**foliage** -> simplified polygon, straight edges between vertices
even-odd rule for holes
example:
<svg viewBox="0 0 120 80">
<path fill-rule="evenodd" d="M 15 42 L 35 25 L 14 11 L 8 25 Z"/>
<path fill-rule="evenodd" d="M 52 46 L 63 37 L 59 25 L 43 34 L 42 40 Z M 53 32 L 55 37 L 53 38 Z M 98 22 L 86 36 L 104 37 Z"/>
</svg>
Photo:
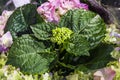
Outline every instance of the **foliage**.
<svg viewBox="0 0 120 80">
<path fill-rule="evenodd" d="M 74 11 L 70 10 L 72 11 L 67 12 L 67 14 L 65 14 L 61 19 L 60 24 L 61 28 L 63 26 L 65 26 L 77 33 L 80 34 L 87 39 L 87 40 L 90 44 L 90 48 L 94 48 L 96 46 L 101 42 L 105 35 L 104 36 L 105 32 L 105 28 L 106 30 L 105 25 L 105 23 L 104 22 L 99 15 L 97 15 L 94 13 L 90 11 L 82 10 L 72 10 Z"/>
<path fill-rule="evenodd" d="M 55 59 L 55 54 L 54 52 L 50 52 L 50 49 L 46 47 L 44 43 L 43 42 L 39 42 L 35 39 L 30 36 L 25 35 L 21 37 L 16 40 L 10 50 L 9 53 L 7 64 L 11 64 L 15 66 L 20 68 L 20 69 L 26 73 L 35 73 L 33 74 L 37 73 L 40 74 L 47 71 L 49 67 L 51 62 Z"/>
<path fill-rule="evenodd" d="M 113 51 L 113 46 L 111 45 L 106 44 L 102 44 L 100 45 L 95 49 L 91 51 L 92 55 L 91 56 L 96 58 L 93 58 L 90 62 L 86 63 L 89 64 L 86 66 L 90 69 L 97 69 L 102 68 L 107 65 L 108 62 L 113 61 L 116 59 L 112 58 L 110 53 Z M 96 53 L 97 53 L 97 54 L 96 55 Z"/>
<path fill-rule="evenodd" d="M 11 32 L 13 37 L 16 38 L 17 36 L 21 36 L 22 34 L 26 34 L 31 33 L 30 27 L 29 26 L 36 23 L 38 21 L 36 20 L 40 20 L 36 18 L 40 17 L 37 15 L 36 7 L 37 8 L 36 6 L 32 4 L 27 4 L 29 5 L 26 5 L 22 7 L 17 8 L 14 12 L 10 17 L 8 20 L 7 24 L 6 25 L 5 31 L 10 31 Z"/>
<path fill-rule="evenodd" d="M 105 24 L 101 18 L 100 17 L 100 16 L 95 13 L 81 9 L 71 10 L 67 12 L 63 17 L 62 15 L 60 22 L 57 24 L 47 22 L 47 24 L 39 15 L 39 19 L 36 10 L 36 9 L 34 5 L 29 4 L 15 10 L 14 12 L 9 19 L 7 23 L 6 31 L 11 31 L 11 32 L 14 37 L 14 42 L 12 46 L 8 52 L 8 57 L 7 64 L 10 64 L 18 68 L 19 67 L 22 72 L 30 74 L 41 74 L 46 72 L 47 71 L 51 70 L 56 71 L 55 68 L 60 70 L 59 66 L 56 65 L 61 65 L 61 68 L 66 68 L 64 69 L 69 70 L 70 66 L 72 66 L 75 68 L 74 66 L 80 64 L 81 63 L 79 60 L 82 56 L 86 57 L 93 58 L 92 62 L 96 61 L 96 56 L 92 57 L 92 56 L 100 53 L 96 51 L 98 53 L 91 53 L 90 51 L 101 43 L 105 35 Z M 75 57 L 76 57 L 80 58 L 75 62 L 79 64 L 77 64 L 73 64 Z M 110 56 L 106 56 L 105 62 L 107 58 L 110 58 Z M 106 63 L 105 64 L 104 61 L 101 63 L 104 63 L 102 67 L 104 67 Z M 70 65 L 67 68 L 66 64 Z M 87 62 L 87 59 L 83 61 Z M 101 60 L 101 58 L 97 58 L 100 59 L 97 61 Z M 97 56 L 100 57 L 100 56 L 101 55 Z M 99 67 L 98 65 L 97 68 Z"/>
</svg>

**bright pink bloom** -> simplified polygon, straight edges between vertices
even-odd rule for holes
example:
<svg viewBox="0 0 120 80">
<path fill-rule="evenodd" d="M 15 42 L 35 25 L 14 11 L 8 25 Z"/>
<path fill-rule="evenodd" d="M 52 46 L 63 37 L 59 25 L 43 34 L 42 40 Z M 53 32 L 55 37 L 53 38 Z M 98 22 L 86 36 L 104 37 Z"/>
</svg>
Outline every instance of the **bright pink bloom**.
<svg viewBox="0 0 120 80">
<path fill-rule="evenodd" d="M 60 15 L 64 15 L 67 11 L 73 9 L 77 9 L 82 8 L 88 10 L 88 6 L 85 4 L 79 2 L 81 1 L 77 0 L 60 0 L 60 5 L 58 9 Z"/>
<path fill-rule="evenodd" d="M 75 7 L 80 8 L 82 8 L 88 10 L 88 5 L 83 3 L 80 3 L 80 0 L 72 0 L 74 3 Z"/>
<path fill-rule="evenodd" d="M 43 3 L 40 7 L 39 6 L 37 10 L 38 12 L 38 13 L 44 16 L 46 21 L 51 22 L 53 22 L 58 23 L 61 15 L 63 15 L 69 10 L 73 9 L 77 9 L 82 8 L 87 10 L 88 8 L 89 7 L 85 4 L 79 2 L 81 1 L 77 0 L 47 0 L 50 2 L 47 2 Z"/>
<path fill-rule="evenodd" d="M 54 6 L 50 3 L 48 2 L 46 2 L 39 7 L 38 8 L 37 10 L 39 14 L 43 15 L 48 22 L 58 22 L 59 18 L 55 12 L 55 6 Z"/>
<path fill-rule="evenodd" d="M 110 68 L 112 67 L 108 67 L 106 68 L 100 69 L 94 73 L 94 80 L 113 80 L 114 76 L 115 78 L 115 74 L 116 72 L 115 71 Z"/>
<path fill-rule="evenodd" d="M 0 52 L 4 52 L 7 51 L 8 47 L 10 47 L 12 45 L 13 41 L 12 37 L 10 32 L 9 31 L 3 35 L 0 39 Z"/>
<path fill-rule="evenodd" d="M 55 8 L 58 8 L 60 4 L 60 1 L 62 0 L 48 0 L 50 4 L 51 2 L 52 6 L 55 6 Z"/>
</svg>

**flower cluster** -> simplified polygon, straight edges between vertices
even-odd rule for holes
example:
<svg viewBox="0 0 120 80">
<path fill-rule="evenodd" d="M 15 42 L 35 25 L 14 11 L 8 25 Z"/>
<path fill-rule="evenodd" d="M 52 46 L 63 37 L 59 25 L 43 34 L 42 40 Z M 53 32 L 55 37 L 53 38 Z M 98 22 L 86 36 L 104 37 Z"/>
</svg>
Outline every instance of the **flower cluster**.
<svg viewBox="0 0 120 80">
<path fill-rule="evenodd" d="M 8 32 L 4 34 L 4 29 L 6 25 L 8 19 L 13 12 L 14 11 L 5 11 L 7 10 L 3 11 L 2 15 L 0 17 L 0 52 L 4 52 L 7 51 L 8 47 L 10 47 L 13 42 L 12 39 L 11 33 L 8 31 Z"/>
<path fill-rule="evenodd" d="M 57 28 L 52 30 L 53 37 L 52 35 L 51 40 L 51 41 L 57 43 L 57 44 L 61 44 L 64 43 L 65 40 L 69 39 L 71 34 L 74 33 L 69 29 L 64 27 L 62 28 Z"/>
<path fill-rule="evenodd" d="M 96 59 L 92 59 L 92 61 L 88 61 L 88 59 L 94 58 L 94 54 L 90 56 L 89 55 L 87 60 L 84 60 L 83 61 L 82 56 L 86 56 L 85 52 L 94 52 L 93 50 L 98 50 L 96 49 L 90 50 L 88 46 L 94 43 L 94 42 L 90 44 L 91 41 L 95 41 L 95 46 L 97 47 L 96 43 L 99 41 L 101 41 L 103 37 L 99 40 L 97 41 L 97 39 L 93 40 L 94 36 L 96 38 L 100 36 L 105 33 L 104 30 L 102 34 L 102 31 L 100 31 L 105 29 L 103 28 L 99 29 L 99 25 L 94 25 L 94 21 L 97 22 L 91 17 L 90 19 L 89 15 L 90 11 L 84 15 L 78 15 L 78 17 L 81 16 L 85 16 L 86 18 L 86 21 L 82 19 L 81 18 L 80 24 L 83 24 L 83 25 L 78 26 L 75 28 L 79 27 L 81 32 L 81 30 L 83 30 L 80 34 L 80 35 L 84 33 L 85 33 L 85 38 L 80 36 L 76 36 L 79 34 L 72 35 L 74 34 L 72 30 L 68 29 L 66 25 L 64 24 L 65 27 L 59 27 L 51 31 L 51 24 L 50 26 L 45 24 L 45 27 L 44 26 L 44 24 L 40 24 L 39 23 L 40 27 L 35 28 L 36 30 L 37 31 L 33 31 L 32 35 L 36 37 L 30 37 L 32 34 L 23 35 L 26 36 L 21 38 L 17 41 L 21 41 L 18 43 L 22 43 L 24 44 L 13 45 L 13 48 L 8 52 L 11 57 L 8 57 L 8 60 L 6 55 L 1 54 L 0 57 L 0 80 L 2 79 L 9 80 L 39 80 L 36 78 L 39 78 L 43 80 L 53 80 L 54 76 L 57 78 L 56 75 L 57 72 L 56 73 L 46 73 L 43 71 L 47 70 L 51 71 L 51 70 L 48 65 L 52 64 L 52 60 L 54 61 L 58 61 L 54 63 L 58 63 L 53 65 L 53 68 L 58 68 L 58 72 L 63 74 L 62 69 L 63 71 L 66 67 L 65 73 L 67 72 L 69 68 L 74 70 L 75 72 L 70 73 L 70 75 L 64 77 L 69 80 L 79 79 L 90 80 L 88 79 L 92 77 L 91 76 L 96 80 L 119 80 L 120 78 L 120 32 L 116 27 L 115 25 L 112 25 L 106 29 L 106 31 L 104 42 L 108 44 L 115 44 L 115 48 L 111 53 L 110 51 L 112 58 L 119 59 L 119 61 L 111 62 L 106 65 L 102 66 L 103 68 L 93 71 L 88 69 L 90 71 L 87 75 L 86 72 L 81 72 L 85 69 L 87 71 L 87 67 L 89 66 L 87 62 L 93 62 L 97 59 L 100 60 L 99 59 L 98 55 L 97 58 Z M 84 11 L 88 10 L 88 5 L 85 4 L 80 2 L 80 0 L 48 0 L 48 1 L 42 4 L 37 8 L 37 12 L 44 18 L 46 22 L 50 22 L 57 23 L 60 21 L 61 16 L 62 16 L 68 11 L 74 9 L 84 9 Z M 8 32 L 4 33 L 4 29 L 6 25 L 8 19 L 13 12 L 11 11 L 3 11 L 2 15 L 0 17 L 0 52 L 3 53 L 9 50 L 7 49 L 12 46 L 13 40 L 11 34 L 8 29 Z M 37 64 L 37 68 L 31 70 L 34 70 L 26 73 L 38 73 L 35 71 L 41 70 L 42 74 L 41 76 L 37 75 L 27 75 L 22 73 L 19 68 L 23 69 L 23 72 L 28 71 L 30 67 L 28 66 L 34 65 L 36 65 L 31 62 L 33 60 L 37 63 L 37 61 L 41 60 L 45 60 L 46 64 L 44 64 L 44 61 L 40 62 L 40 66 Z M 23 6 L 24 7 L 14 11 L 20 11 L 26 7 L 25 11 L 32 8 L 30 8 L 22 5 L 30 3 L 31 0 L 21 0 L 21 2 L 17 0 L 13 0 L 13 2 L 16 8 Z M 49 49 L 46 43 L 45 43 L 48 38 L 45 37 L 45 41 L 44 43 L 44 41 L 40 38 L 42 33 L 45 33 L 42 35 L 43 39 L 46 34 L 52 42 L 58 44 L 53 47 L 53 45 L 51 45 Z M 23 55 L 21 59 L 17 58 L 22 54 L 20 53 L 24 53 L 22 55 L 27 53 L 34 53 L 29 61 L 30 65 L 28 65 L 25 61 L 28 61 L 28 56 L 24 57 Z M 87 20 L 88 19 L 89 19 L 94 20 L 92 25 L 91 23 L 84 31 L 83 28 L 84 30 L 84 27 L 80 27 L 85 25 L 84 24 L 88 24 L 86 23 L 91 21 Z M 97 33 L 91 33 L 90 36 L 88 35 L 89 31 L 88 29 L 92 29 L 90 31 L 98 30 L 97 31 Z M 47 52 L 43 50 L 47 50 L 48 49 L 50 50 L 46 53 L 49 53 L 51 56 L 48 55 L 44 57 L 43 54 Z M 17 66 L 19 62 L 24 61 L 24 64 L 25 65 L 21 67 L 21 65 Z M 25 16 L 20 16 L 21 17 L 26 19 L 22 22 L 25 22 L 27 17 L 24 15 L 30 15 L 28 14 L 23 15 Z M 63 55 L 62 57 L 58 55 L 53 54 L 53 52 L 56 53 L 56 52 L 61 55 Z M 17 51 L 21 49 L 22 48 L 18 46 L 22 46 L 24 48 L 23 51 Z M 36 55 L 36 53 L 40 57 L 35 60 L 33 59 L 35 59 Z M 75 18 L 72 18 L 69 22 L 74 20 L 77 21 L 77 19 L 75 20 L 76 16 Z M 72 39 L 71 36 L 73 37 L 75 36 L 75 40 L 69 41 Z M 15 65 L 15 67 L 11 66 L 12 65 L 5 65 L 6 63 L 9 64 Z M 53 34 L 50 38 L 49 36 L 49 32 Z M 70 22 L 74 25 L 76 25 L 76 23 L 72 22 Z M 47 30 L 42 29 L 38 29 L 42 27 L 41 26 L 44 28 Z M 14 47 L 18 49 L 14 52 Z M 39 55 L 38 52 L 38 49 L 41 50 Z M 106 60 L 103 60 L 105 61 L 101 62 L 106 64 Z M 30 42 L 34 42 L 33 44 L 29 45 Z M 68 43 L 67 47 L 63 44 Z M 34 30 L 34 28 L 31 25 L 31 29 Z M 11 16 L 11 20 L 15 18 Z M 106 57 L 106 59 L 111 58 L 111 57 Z M 95 28 L 91 27 L 93 24 Z M 39 46 L 36 44 L 40 42 Z M 15 56 L 17 55 L 14 53 L 18 53 L 19 55 Z M 27 41 L 29 37 L 30 39 L 31 40 Z M 16 17 L 20 15 L 15 15 L 15 17 Z M 18 23 L 14 22 L 12 23 L 16 24 Z M 36 23 L 34 24 L 30 24 L 32 25 L 36 25 Z M 36 34 L 40 31 L 42 31 L 38 34 Z M 60 45 L 60 49 L 56 49 L 59 47 Z M 71 65 L 67 66 L 67 63 Z M 57 70 L 52 69 L 54 70 L 52 72 L 56 71 Z M 26 46 L 23 45 L 28 45 L 26 49 Z M 99 19 L 97 21 L 99 24 Z M 29 51 L 30 50 L 28 48 L 33 49 Z M 90 43 L 88 40 L 91 40 Z M 27 68 L 24 69 L 24 66 Z M 35 19 L 31 19 L 29 20 L 33 20 Z M 82 63 L 82 67 L 81 65 L 80 63 Z M 59 64 L 61 65 L 59 68 Z M 18 67 L 18 69 L 14 68 Z M 55 80 L 59 80 L 61 79 L 57 79 Z M 95 64 L 94 63 L 93 68 Z M 78 14 L 80 13 L 75 13 Z M 100 22 L 101 24 L 101 19 Z M 70 42 L 70 47 L 69 45 Z"/>
<path fill-rule="evenodd" d="M 64 14 L 69 10 L 73 9 L 77 9 L 82 8 L 87 10 L 88 8 L 89 7 L 85 4 L 79 2 L 81 1 L 77 0 L 48 0 L 48 2 L 43 3 L 40 7 L 39 6 L 37 10 L 38 12 L 38 13 L 44 16 L 46 21 L 51 22 L 58 23 L 60 19 L 60 16 Z"/>
<path fill-rule="evenodd" d="M 110 67 L 105 67 L 107 68 L 100 69 L 94 73 L 94 80 L 113 80 L 113 79 L 115 76 L 116 72 Z"/>
<path fill-rule="evenodd" d="M 4 33 L 4 29 L 7 21 L 9 17 L 12 13 L 12 11 L 5 11 L 7 10 L 3 11 L 2 15 L 0 17 L 0 35 L 1 37 Z"/>
</svg>

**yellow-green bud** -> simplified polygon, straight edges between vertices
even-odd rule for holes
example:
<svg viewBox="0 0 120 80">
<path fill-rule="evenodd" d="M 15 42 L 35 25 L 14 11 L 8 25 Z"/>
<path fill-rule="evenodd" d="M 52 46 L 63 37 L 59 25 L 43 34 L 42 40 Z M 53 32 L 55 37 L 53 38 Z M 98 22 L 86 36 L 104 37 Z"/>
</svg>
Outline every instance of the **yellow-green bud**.
<svg viewBox="0 0 120 80">
<path fill-rule="evenodd" d="M 63 28 L 57 28 L 52 30 L 52 34 L 51 41 L 60 45 L 60 44 L 64 43 L 65 40 L 69 39 L 72 33 L 73 33 L 72 30 L 69 29 L 65 27 L 61 27 Z"/>
</svg>

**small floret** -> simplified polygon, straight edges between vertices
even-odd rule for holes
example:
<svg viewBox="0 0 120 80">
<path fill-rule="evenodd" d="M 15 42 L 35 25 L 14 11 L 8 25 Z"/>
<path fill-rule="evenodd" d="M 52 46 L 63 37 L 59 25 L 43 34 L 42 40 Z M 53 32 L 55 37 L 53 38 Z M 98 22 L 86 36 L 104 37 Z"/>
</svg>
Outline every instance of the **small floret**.
<svg viewBox="0 0 120 80">
<path fill-rule="evenodd" d="M 73 33 L 70 29 L 63 27 L 61 28 L 57 28 L 52 30 L 52 34 L 51 41 L 58 44 L 59 45 L 65 42 L 65 40 L 69 39 L 72 33 Z"/>
</svg>

